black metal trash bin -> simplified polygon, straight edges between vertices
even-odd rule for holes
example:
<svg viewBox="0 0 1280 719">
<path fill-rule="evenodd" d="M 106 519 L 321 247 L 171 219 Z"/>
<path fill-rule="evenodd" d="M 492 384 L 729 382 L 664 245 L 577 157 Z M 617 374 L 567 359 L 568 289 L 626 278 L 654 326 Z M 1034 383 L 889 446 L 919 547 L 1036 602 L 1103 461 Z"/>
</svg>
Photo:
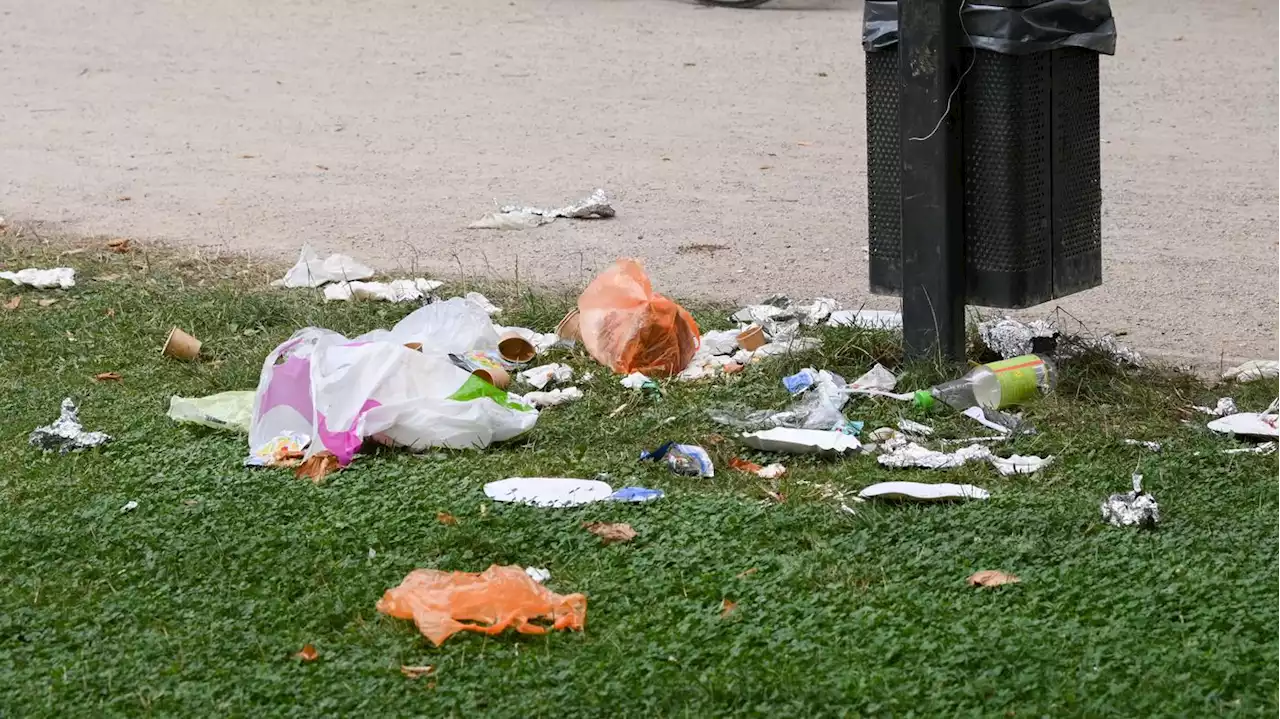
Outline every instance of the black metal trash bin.
<svg viewBox="0 0 1280 719">
<path fill-rule="evenodd" d="M 952 113 L 961 124 L 967 303 L 1004 308 L 1027 307 L 1101 284 L 1100 165 L 1098 53 L 1114 54 L 1115 29 L 1108 0 L 987 0 L 963 3 L 962 66 L 974 62 L 953 102 Z M 901 136 L 899 130 L 899 74 L 896 0 L 869 0 L 865 3 L 863 43 L 866 54 L 870 283 L 873 294 L 900 294 L 903 286 L 901 240 Z"/>
</svg>

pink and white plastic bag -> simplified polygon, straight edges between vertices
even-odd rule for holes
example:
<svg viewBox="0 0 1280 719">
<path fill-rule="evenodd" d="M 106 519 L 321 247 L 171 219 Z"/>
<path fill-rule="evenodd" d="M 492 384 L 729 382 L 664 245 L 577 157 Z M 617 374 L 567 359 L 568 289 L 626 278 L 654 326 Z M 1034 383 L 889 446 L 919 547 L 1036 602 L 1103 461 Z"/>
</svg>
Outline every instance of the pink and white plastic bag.
<svg viewBox="0 0 1280 719">
<path fill-rule="evenodd" d="M 308 457 L 322 451 L 332 452 L 345 467 L 366 439 L 420 451 L 431 447 L 480 448 L 517 436 L 535 425 L 538 411 L 451 363 L 447 354 L 496 349 L 498 337 L 485 313 L 459 299 L 425 306 L 406 317 L 391 330 L 378 330 L 351 340 L 325 329 L 305 328 L 275 349 L 265 360 L 255 400 L 249 442 L 251 452 L 283 436 L 309 436 Z M 422 344 L 422 352 L 403 346 L 410 342 Z"/>
</svg>

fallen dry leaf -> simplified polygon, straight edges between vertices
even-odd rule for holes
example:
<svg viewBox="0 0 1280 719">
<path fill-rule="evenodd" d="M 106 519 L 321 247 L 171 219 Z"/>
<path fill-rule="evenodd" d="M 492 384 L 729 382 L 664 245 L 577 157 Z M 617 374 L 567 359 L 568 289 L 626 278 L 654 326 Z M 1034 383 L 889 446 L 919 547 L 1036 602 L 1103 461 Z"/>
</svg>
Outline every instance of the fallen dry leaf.
<svg viewBox="0 0 1280 719">
<path fill-rule="evenodd" d="M 975 573 L 968 578 L 967 582 L 970 586 L 991 587 L 995 587 L 1007 584 L 1019 583 L 1021 579 L 1017 576 L 1008 574 L 995 570 L 984 570 Z"/>
<path fill-rule="evenodd" d="M 338 458 L 331 453 L 322 452 L 311 456 L 302 462 L 295 471 L 295 477 L 300 478 L 309 478 L 313 483 L 320 484 L 329 473 L 339 470 Z"/>
<path fill-rule="evenodd" d="M 247 153 L 239 154 L 239 159 L 253 159 L 259 156 L 254 154 Z"/>
<path fill-rule="evenodd" d="M 121 381 L 123 376 L 116 372 L 103 372 L 94 376 L 94 380 L 99 382 L 106 381 Z"/>
<path fill-rule="evenodd" d="M 812 145 L 814 144 L 810 141 L 800 141 L 796 142 L 797 145 L 803 147 L 807 147 Z"/>
<path fill-rule="evenodd" d="M 295 656 L 305 662 L 315 661 L 318 657 L 318 652 L 313 645 L 308 643 L 299 652 L 295 654 Z"/>
<path fill-rule="evenodd" d="M 300 464 L 306 453 L 302 450 L 298 450 L 287 447 L 280 447 L 275 452 L 268 466 L 275 467 L 294 467 Z"/>
<path fill-rule="evenodd" d="M 756 474 L 762 470 L 762 466 L 749 461 L 744 460 L 737 458 L 732 458 L 729 463 L 730 468 L 746 473 Z"/>
<path fill-rule="evenodd" d="M 736 578 L 741 579 L 754 574 L 759 571 L 757 567 L 752 567 L 736 575 Z"/>
<path fill-rule="evenodd" d="M 423 676 L 433 673 L 434 669 L 433 665 L 411 666 L 402 665 L 400 669 L 401 673 L 406 677 L 410 679 L 417 679 Z"/>
<path fill-rule="evenodd" d="M 119 201 L 131 201 L 131 196 L 123 195 L 124 196 L 120 196 L 116 199 Z"/>
<path fill-rule="evenodd" d="M 457 518 L 451 514 L 446 512 L 441 511 L 437 513 L 437 519 L 440 524 L 451 526 L 456 526 L 458 522 Z"/>
<path fill-rule="evenodd" d="M 780 504 L 785 503 L 785 495 L 769 489 L 765 489 L 764 491 L 767 496 L 776 502 Z"/>
<path fill-rule="evenodd" d="M 623 523 L 585 522 L 581 526 L 602 539 L 604 544 L 619 542 L 625 543 L 631 541 L 638 535 L 629 524 Z"/>
<path fill-rule="evenodd" d="M 186 499 L 188 500 L 183 500 L 183 504 L 187 506 L 194 506 L 199 504 L 199 500 L 195 499 Z"/>
<path fill-rule="evenodd" d="M 59 300 L 55 298 L 49 298 L 45 299 L 37 299 L 37 305 L 41 307 L 48 307 L 56 304 Z"/>
<path fill-rule="evenodd" d="M 723 435 L 717 434 L 709 434 L 703 440 L 703 444 L 713 446 L 717 446 L 724 443 L 726 439 Z"/>
<path fill-rule="evenodd" d="M 118 253 L 126 253 L 131 251 L 130 239 L 126 238 L 118 238 L 107 241 L 106 247 L 112 251 Z"/>
<path fill-rule="evenodd" d="M 97 276 L 94 278 L 96 281 L 107 282 L 113 282 L 120 279 L 120 275 L 116 274 L 109 274 L 105 275 Z"/>
<path fill-rule="evenodd" d="M 315 167 L 321 170 L 322 170 L 326 171 L 330 169 L 329 167 L 321 164 L 316 164 Z"/>
<path fill-rule="evenodd" d="M 104 313 L 105 316 L 109 318 L 115 316 L 116 312 L 114 308 L 108 308 Z"/>
<path fill-rule="evenodd" d="M 737 603 L 726 598 L 722 600 L 721 614 L 721 618 L 726 617 L 736 609 Z"/>
<path fill-rule="evenodd" d="M 12 297 L 9 301 L 4 304 L 4 308 L 7 310 L 15 310 L 19 308 L 21 304 L 22 299 L 21 295 Z"/>
<path fill-rule="evenodd" d="M 81 254 L 87 251 L 88 248 L 75 248 L 77 249 L 67 250 L 59 253 L 58 257 L 72 256 Z"/>
</svg>

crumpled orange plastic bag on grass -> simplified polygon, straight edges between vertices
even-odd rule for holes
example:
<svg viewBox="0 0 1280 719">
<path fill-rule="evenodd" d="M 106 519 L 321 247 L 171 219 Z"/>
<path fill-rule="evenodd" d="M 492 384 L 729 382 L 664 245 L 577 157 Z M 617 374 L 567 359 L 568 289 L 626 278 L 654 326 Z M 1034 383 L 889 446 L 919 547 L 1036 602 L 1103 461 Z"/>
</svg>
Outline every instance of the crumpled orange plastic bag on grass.
<svg viewBox="0 0 1280 719">
<path fill-rule="evenodd" d="M 425 569 L 413 570 L 399 586 L 388 590 L 376 605 L 378 611 L 397 618 L 413 620 L 421 633 L 437 646 L 459 631 L 471 631 L 495 636 L 510 626 L 524 634 L 546 634 L 548 627 L 530 622 L 536 618 L 552 621 L 550 628 L 580 630 L 584 628 L 587 600 L 583 594 L 557 595 L 534 581 L 521 567 L 492 565 L 482 573 L 453 572 Z"/>
<path fill-rule="evenodd" d="M 620 374 L 639 372 L 649 375 L 674 375 L 685 369 L 698 348 L 700 337 L 698 327 L 689 312 L 671 300 L 654 292 L 641 264 L 633 259 L 621 259 L 593 280 L 578 299 L 578 332 L 589 354 L 599 362 Z"/>
</svg>

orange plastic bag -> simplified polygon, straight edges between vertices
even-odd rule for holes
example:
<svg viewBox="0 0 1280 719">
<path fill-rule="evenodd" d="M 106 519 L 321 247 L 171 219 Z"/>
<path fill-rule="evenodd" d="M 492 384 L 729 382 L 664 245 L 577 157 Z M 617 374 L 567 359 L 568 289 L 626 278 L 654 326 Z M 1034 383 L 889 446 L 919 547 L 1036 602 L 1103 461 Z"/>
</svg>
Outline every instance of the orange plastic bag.
<svg viewBox="0 0 1280 719">
<path fill-rule="evenodd" d="M 620 259 L 591 282 L 578 300 L 580 336 L 589 354 L 600 363 L 621 374 L 639 372 L 649 375 L 674 375 L 685 369 L 699 346 L 699 330 L 691 315 L 674 301 L 654 292 L 641 264 L 633 259 Z"/>
<path fill-rule="evenodd" d="M 413 570 L 398 587 L 387 590 L 376 606 L 378 611 L 397 618 L 413 620 L 421 633 L 437 646 L 459 631 L 472 631 L 496 636 L 510 626 L 525 634 L 544 634 L 549 630 L 544 625 L 530 623 L 534 619 L 543 618 L 552 621 L 551 629 L 583 630 L 585 620 L 587 599 L 583 594 L 557 595 L 534 581 L 521 567 L 492 565 L 482 573 L 452 572 L 424 569 Z"/>
</svg>

